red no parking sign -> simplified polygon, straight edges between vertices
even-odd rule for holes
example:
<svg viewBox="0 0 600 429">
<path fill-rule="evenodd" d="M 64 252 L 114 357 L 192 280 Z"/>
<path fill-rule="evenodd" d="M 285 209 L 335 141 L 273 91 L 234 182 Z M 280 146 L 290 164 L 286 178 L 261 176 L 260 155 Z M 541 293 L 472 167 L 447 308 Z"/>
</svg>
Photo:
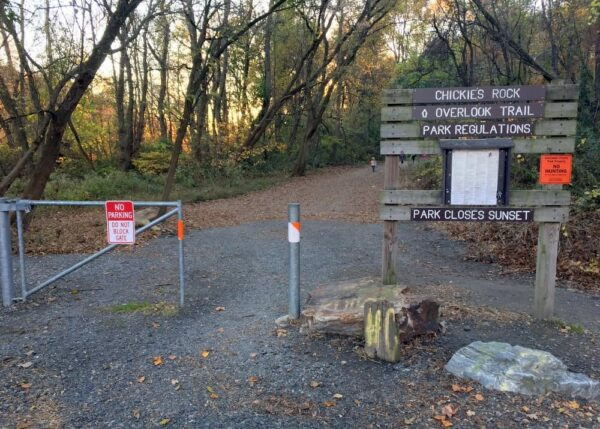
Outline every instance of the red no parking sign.
<svg viewBox="0 0 600 429">
<path fill-rule="evenodd" d="M 135 244 L 135 231 L 134 208 L 132 201 L 106 201 L 105 205 L 107 226 L 107 239 L 110 244 Z"/>
</svg>

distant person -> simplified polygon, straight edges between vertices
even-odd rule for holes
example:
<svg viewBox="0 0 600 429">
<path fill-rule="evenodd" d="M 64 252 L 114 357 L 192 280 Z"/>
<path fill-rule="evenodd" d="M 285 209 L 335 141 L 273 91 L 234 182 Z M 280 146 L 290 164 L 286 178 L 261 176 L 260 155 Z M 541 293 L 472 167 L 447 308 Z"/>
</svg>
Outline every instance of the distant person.
<svg viewBox="0 0 600 429">
<path fill-rule="evenodd" d="M 373 174 L 375 172 L 377 164 L 377 162 L 375 158 L 376 157 L 372 157 L 370 163 L 372 170 Z"/>
<path fill-rule="evenodd" d="M 403 151 L 401 151 L 399 156 L 401 164 L 403 164 L 406 158 L 406 156 Z"/>
<path fill-rule="evenodd" d="M 416 159 L 417 159 L 417 155 L 415 154 L 414 153 L 411 157 L 412 159 L 413 165 Z"/>
</svg>

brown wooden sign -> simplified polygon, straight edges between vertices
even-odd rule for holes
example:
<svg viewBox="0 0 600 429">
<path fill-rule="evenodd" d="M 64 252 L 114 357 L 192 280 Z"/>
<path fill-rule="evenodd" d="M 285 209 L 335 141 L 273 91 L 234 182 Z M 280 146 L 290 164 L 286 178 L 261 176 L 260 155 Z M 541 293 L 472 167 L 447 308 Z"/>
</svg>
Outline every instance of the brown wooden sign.
<svg viewBox="0 0 600 429">
<path fill-rule="evenodd" d="M 415 104 L 434 103 L 468 103 L 495 102 L 538 101 L 545 100 L 546 90 L 544 86 L 484 86 L 480 87 L 464 87 L 414 89 L 412 102 Z"/>
<path fill-rule="evenodd" d="M 449 105 L 419 106 L 413 106 L 412 111 L 412 118 L 416 120 L 427 121 L 449 120 L 456 119 L 495 119 L 518 118 L 541 118 L 544 114 L 544 102 L 533 102 L 530 103 L 481 104 Z"/>
<path fill-rule="evenodd" d="M 422 137 L 446 139 L 463 137 L 484 138 L 530 136 L 533 135 L 534 127 L 532 121 L 509 122 L 487 121 L 485 122 L 466 122 L 439 124 L 422 124 L 420 127 L 420 136 Z"/>
<path fill-rule="evenodd" d="M 513 208 L 485 207 L 481 208 L 471 207 L 421 207 L 410 209 L 410 216 L 412 221 L 474 221 L 478 222 L 489 221 L 514 222 L 529 222 L 533 221 L 534 215 L 534 210 L 529 208 Z"/>
</svg>

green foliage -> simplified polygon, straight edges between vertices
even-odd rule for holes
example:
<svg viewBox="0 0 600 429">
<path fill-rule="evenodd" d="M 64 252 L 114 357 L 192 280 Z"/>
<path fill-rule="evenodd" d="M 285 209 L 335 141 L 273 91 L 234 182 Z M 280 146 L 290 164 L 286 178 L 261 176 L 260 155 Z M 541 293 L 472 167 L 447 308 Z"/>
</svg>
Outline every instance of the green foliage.
<svg viewBox="0 0 600 429">
<path fill-rule="evenodd" d="M 82 179 L 71 177 L 59 170 L 51 178 L 46 188 L 44 196 L 47 199 L 76 200 L 103 200 L 120 198 L 129 199 L 156 199 L 162 192 L 163 183 L 162 178 L 143 176 L 135 172 L 125 172 L 114 170 L 110 171 L 106 174 L 96 173 L 89 173 Z"/>
<path fill-rule="evenodd" d="M 600 209 L 600 187 L 597 187 L 583 192 L 581 196 L 577 198 L 574 205 L 576 210 L 581 211 L 596 210 Z"/>
<path fill-rule="evenodd" d="M 511 167 L 511 187 L 515 189 L 530 189 L 536 186 L 538 181 L 539 159 L 539 155 L 531 154 L 512 154 Z"/>
<path fill-rule="evenodd" d="M 137 156 L 133 161 L 133 164 L 137 171 L 145 175 L 154 175 L 163 174 L 167 172 L 169 168 L 169 164 L 171 156 L 171 148 L 169 144 L 161 141 L 158 141 L 151 144 L 143 145 Z"/>
<path fill-rule="evenodd" d="M 443 169 L 441 156 L 433 156 L 429 158 L 426 158 L 417 164 L 414 176 L 415 178 L 415 185 L 417 185 L 418 189 L 441 189 L 442 185 Z"/>
</svg>

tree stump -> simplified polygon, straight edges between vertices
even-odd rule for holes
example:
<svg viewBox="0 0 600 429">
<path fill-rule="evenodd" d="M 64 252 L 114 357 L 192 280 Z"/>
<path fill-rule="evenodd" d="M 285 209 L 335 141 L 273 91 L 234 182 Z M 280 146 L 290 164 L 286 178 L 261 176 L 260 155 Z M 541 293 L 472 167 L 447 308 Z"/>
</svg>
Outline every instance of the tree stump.
<svg viewBox="0 0 600 429">
<path fill-rule="evenodd" d="M 323 285 L 310 292 L 309 297 L 302 311 L 301 320 L 301 331 L 305 333 L 315 333 L 332 334 L 363 337 L 365 330 L 364 325 L 365 303 L 385 301 L 393 307 L 396 315 L 412 314 L 416 311 L 431 308 L 434 313 L 419 316 L 431 321 L 424 332 L 437 332 L 439 328 L 437 307 L 433 308 L 428 304 L 424 304 L 426 297 L 417 294 L 404 287 L 396 285 L 383 285 L 380 278 L 362 278 L 331 283 Z M 419 317 L 410 316 L 415 320 Z"/>
<path fill-rule="evenodd" d="M 439 315 L 439 305 L 434 301 L 426 300 L 402 309 L 398 315 L 393 305 L 386 300 L 366 302 L 364 306 L 364 323 L 365 351 L 367 356 L 391 362 L 399 362 L 401 344 L 419 335 L 440 332 L 441 326 L 438 321 Z"/>
</svg>

